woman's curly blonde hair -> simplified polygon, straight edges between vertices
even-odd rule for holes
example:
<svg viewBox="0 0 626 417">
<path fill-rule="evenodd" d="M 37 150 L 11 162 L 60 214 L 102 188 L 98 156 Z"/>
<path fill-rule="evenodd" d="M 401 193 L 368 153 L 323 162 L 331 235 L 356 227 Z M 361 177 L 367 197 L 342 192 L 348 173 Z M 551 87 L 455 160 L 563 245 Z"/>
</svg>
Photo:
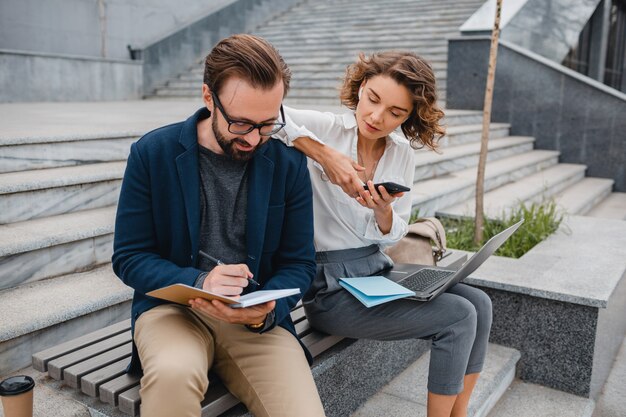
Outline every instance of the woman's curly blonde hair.
<svg viewBox="0 0 626 417">
<path fill-rule="evenodd" d="M 358 93 L 363 81 L 378 75 L 385 75 L 406 87 L 413 97 L 413 109 L 407 120 L 400 127 L 414 149 L 421 148 L 425 146 L 435 151 L 438 146 L 436 142 L 445 134 L 445 129 L 440 123 L 445 113 L 437 106 L 437 97 L 434 73 L 430 64 L 422 58 L 411 52 L 405 51 L 386 51 L 375 53 L 368 57 L 360 53 L 357 61 L 348 66 L 340 93 L 341 102 L 349 108 L 355 110 L 359 101 Z"/>
</svg>

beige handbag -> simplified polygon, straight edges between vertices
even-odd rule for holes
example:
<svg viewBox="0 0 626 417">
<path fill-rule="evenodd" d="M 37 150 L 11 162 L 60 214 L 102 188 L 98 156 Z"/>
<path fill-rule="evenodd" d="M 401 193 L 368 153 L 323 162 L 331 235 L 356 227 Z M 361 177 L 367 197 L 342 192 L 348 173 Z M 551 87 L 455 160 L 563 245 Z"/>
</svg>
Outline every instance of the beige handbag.
<svg viewBox="0 0 626 417">
<path fill-rule="evenodd" d="M 427 265 L 436 265 L 446 251 L 446 240 L 445 231 L 440 221 L 432 216 L 428 218 L 420 218 L 414 223 L 409 225 L 409 230 L 406 236 L 399 242 L 385 251 L 395 263 L 407 263 Z"/>
</svg>

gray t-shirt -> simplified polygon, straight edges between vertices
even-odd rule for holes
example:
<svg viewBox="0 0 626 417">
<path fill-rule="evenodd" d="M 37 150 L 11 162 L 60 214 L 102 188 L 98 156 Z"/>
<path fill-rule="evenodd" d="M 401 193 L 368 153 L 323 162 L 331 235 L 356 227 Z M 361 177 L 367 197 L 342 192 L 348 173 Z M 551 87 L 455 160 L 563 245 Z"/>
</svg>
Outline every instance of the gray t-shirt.
<svg viewBox="0 0 626 417">
<path fill-rule="evenodd" d="M 201 211 L 199 248 L 211 256 L 218 259 L 227 264 L 245 263 L 247 259 L 246 236 L 247 210 L 247 194 L 248 188 L 247 161 L 234 160 L 226 155 L 219 155 L 199 145 L 200 199 L 200 207 Z M 213 269 L 216 265 L 211 261 L 203 257 L 199 257 L 199 268 L 206 271 Z"/>
</svg>

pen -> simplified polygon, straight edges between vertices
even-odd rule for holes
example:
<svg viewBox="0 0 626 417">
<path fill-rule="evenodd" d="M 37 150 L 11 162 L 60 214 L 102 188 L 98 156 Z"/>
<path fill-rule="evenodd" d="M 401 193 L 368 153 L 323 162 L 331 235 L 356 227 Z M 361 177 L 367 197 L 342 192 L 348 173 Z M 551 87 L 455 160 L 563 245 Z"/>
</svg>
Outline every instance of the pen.
<svg viewBox="0 0 626 417">
<path fill-rule="evenodd" d="M 220 260 L 206 253 L 201 250 L 199 250 L 199 254 L 204 257 L 218 265 L 224 265 L 224 263 Z M 252 278 L 248 277 L 247 279 L 252 283 L 256 285 L 260 285 L 257 281 Z"/>
</svg>

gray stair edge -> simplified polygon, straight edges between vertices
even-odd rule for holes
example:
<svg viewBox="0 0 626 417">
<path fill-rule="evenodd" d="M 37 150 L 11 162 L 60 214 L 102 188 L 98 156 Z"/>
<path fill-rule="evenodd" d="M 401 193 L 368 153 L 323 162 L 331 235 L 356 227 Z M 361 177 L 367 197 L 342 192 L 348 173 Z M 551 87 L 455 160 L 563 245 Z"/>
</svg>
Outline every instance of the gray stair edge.
<svg viewBox="0 0 626 417">
<path fill-rule="evenodd" d="M 505 213 L 512 208 L 516 207 L 520 202 L 527 203 L 535 201 L 540 197 L 542 201 L 548 197 L 554 197 L 565 189 L 573 185 L 570 181 L 575 177 L 568 176 L 561 179 L 557 182 L 552 182 L 552 177 L 548 185 L 544 182 L 541 187 L 535 187 L 529 190 L 524 194 L 518 194 L 514 200 L 508 201 L 506 205 L 500 204 Z M 523 187 L 524 182 L 528 180 L 534 180 L 545 175 L 545 171 L 551 169 L 557 169 L 560 167 L 571 167 L 576 171 L 576 175 L 584 178 L 584 173 L 586 169 L 586 165 L 558 163 L 551 167 L 542 169 L 536 172 L 516 180 L 485 191 L 485 196 L 484 200 L 486 200 L 506 187 L 510 188 Z M 462 218 L 474 213 L 475 195 L 457 203 L 437 210 L 437 215 L 450 218 Z M 489 202 L 485 201 L 484 211 L 486 216 L 493 219 L 498 218 L 502 216 L 502 210 L 493 213 L 489 206 Z M 502 198 L 497 200 L 501 202 Z"/>
<path fill-rule="evenodd" d="M 111 132 L 89 133 L 73 133 L 65 135 L 49 136 L 8 136 L 4 137 L 0 136 L 0 146 L 7 146 L 24 145 L 50 143 L 65 142 L 87 141 L 94 140 L 120 139 L 129 138 L 138 138 L 147 132 L 142 130 L 128 131 L 116 131 L 112 130 Z"/>
<path fill-rule="evenodd" d="M 61 167 L 35 169 L 22 171 L 3 173 L 0 174 L 0 195 L 55 188 L 122 179 L 124 174 L 126 163 L 125 161 L 115 161 L 84 164 Z"/>
<path fill-rule="evenodd" d="M 468 408 L 468 417 L 486 417 L 504 394 L 515 378 L 516 370 L 516 365 L 521 357 L 521 353 L 517 349 L 507 348 L 511 350 L 510 355 L 503 367 L 499 370 L 486 391 L 477 393 L 479 395 L 473 395 Z"/>
<path fill-rule="evenodd" d="M 444 189 L 440 188 L 438 192 L 433 194 L 429 194 L 426 198 L 421 195 L 412 195 L 412 207 L 418 206 L 437 198 L 471 187 L 475 187 L 475 183 L 476 167 L 471 167 L 466 169 L 454 172 L 452 175 L 457 176 L 453 180 L 453 186 Z M 511 158 L 519 157 L 519 155 L 514 155 L 493 161 L 487 165 L 487 169 L 485 175 L 485 182 L 490 181 L 507 174 L 527 168 L 530 165 L 525 165 L 516 167 L 512 170 L 508 169 L 508 163 Z M 523 154 L 535 153 L 539 156 L 533 158 L 532 165 L 542 164 L 546 161 L 558 157 L 558 151 L 532 150 Z M 439 178 L 430 178 L 423 182 L 436 181 Z M 502 186 L 490 188 L 484 190 L 487 192 Z M 414 184 L 419 187 L 420 181 L 416 181 Z M 494 170 L 494 164 L 497 168 Z"/>
<path fill-rule="evenodd" d="M 114 225 L 115 206 L 86 210 L 23 221 L 0 226 L 0 258 L 82 240 L 113 233 Z M 97 220 L 92 223 L 90 216 L 95 216 Z M 40 233 L 42 226 L 47 232 Z"/>
<path fill-rule="evenodd" d="M 108 264 L 86 272 L 69 274 L 0 291 L 0 316 L 4 318 L 0 328 L 0 343 L 51 327 L 98 311 L 131 300 L 133 292 L 130 288 L 125 286 L 115 275 Z M 82 292 L 77 292 L 77 287 L 81 288 Z M 98 291 L 92 290 L 98 287 Z"/>
</svg>

